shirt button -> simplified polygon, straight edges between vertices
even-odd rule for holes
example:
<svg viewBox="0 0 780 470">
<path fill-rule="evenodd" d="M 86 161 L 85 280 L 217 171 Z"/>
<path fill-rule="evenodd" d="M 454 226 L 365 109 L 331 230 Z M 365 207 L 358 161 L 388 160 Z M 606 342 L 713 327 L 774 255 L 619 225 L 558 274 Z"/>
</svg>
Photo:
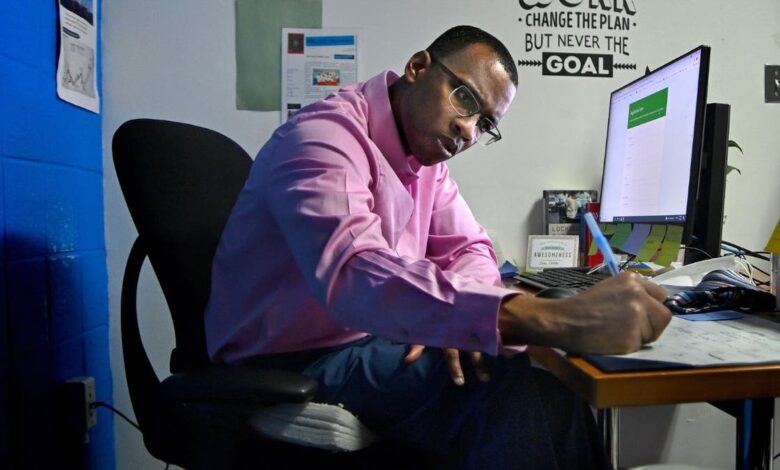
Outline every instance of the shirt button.
<svg viewBox="0 0 780 470">
<path fill-rule="evenodd" d="M 472 345 L 476 346 L 480 345 L 480 340 L 478 336 L 474 333 L 473 333 L 469 335 L 469 340 Z"/>
</svg>

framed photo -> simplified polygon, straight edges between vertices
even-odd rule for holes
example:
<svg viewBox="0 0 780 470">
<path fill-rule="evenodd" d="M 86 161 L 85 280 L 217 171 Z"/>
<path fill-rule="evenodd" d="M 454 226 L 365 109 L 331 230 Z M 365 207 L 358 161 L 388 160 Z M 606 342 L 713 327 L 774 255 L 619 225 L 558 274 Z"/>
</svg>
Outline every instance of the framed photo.
<svg viewBox="0 0 780 470">
<path fill-rule="evenodd" d="M 526 262 L 526 271 L 531 272 L 539 272 L 545 269 L 554 268 L 559 268 L 578 267 L 579 259 L 579 237 L 575 235 L 529 235 Z"/>
<path fill-rule="evenodd" d="M 579 229 L 580 215 L 589 202 L 598 202 L 598 191 L 591 189 L 562 189 L 558 190 L 543 190 L 542 201 L 543 205 L 542 212 L 543 233 L 549 235 L 578 235 Z"/>
</svg>

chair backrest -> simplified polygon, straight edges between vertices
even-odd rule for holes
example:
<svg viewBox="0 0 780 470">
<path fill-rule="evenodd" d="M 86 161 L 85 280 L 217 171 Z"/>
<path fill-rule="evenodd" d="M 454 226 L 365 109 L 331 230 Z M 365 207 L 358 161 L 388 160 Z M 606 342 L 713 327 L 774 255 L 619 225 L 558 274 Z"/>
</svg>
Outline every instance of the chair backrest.
<svg viewBox="0 0 780 470">
<path fill-rule="evenodd" d="M 238 144 L 218 132 L 189 124 L 149 119 L 130 120 L 120 126 L 114 135 L 112 147 L 116 173 L 132 218 L 159 282 L 172 316 L 176 345 L 171 355 L 170 372 L 190 370 L 209 364 L 206 350 L 203 316 L 210 289 L 211 266 L 216 247 L 231 210 L 247 177 L 252 160 Z"/>
</svg>

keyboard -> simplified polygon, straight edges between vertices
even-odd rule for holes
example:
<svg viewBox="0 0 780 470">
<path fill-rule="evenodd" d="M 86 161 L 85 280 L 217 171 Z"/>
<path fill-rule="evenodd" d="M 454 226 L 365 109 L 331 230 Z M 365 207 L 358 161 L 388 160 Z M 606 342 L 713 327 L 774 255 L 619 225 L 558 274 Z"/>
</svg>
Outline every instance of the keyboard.
<svg viewBox="0 0 780 470">
<path fill-rule="evenodd" d="M 514 278 L 520 283 L 525 284 L 540 289 L 551 287 L 564 287 L 582 291 L 586 290 L 610 275 L 603 273 L 595 273 L 589 274 L 581 268 L 556 268 L 554 269 L 548 269 L 538 273 L 523 273 L 517 274 Z"/>
</svg>

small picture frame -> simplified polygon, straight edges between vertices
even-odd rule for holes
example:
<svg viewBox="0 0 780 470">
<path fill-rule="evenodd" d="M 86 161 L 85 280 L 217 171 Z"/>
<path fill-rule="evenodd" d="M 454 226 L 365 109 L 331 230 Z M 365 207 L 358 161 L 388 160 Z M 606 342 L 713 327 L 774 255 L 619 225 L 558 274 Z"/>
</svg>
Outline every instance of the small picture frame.
<svg viewBox="0 0 780 470">
<path fill-rule="evenodd" d="M 591 189 L 569 189 L 551 190 L 542 190 L 542 213 L 543 233 L 549 235 L 577 235 L 579 231 L 580 216 L 587 204 L 598 201 L 598 191 Z"/>
<path fill-rule="evenodd" d="M 579 263 L 579 237 L 575 235 L 529 235 L 526 262 L 526 271 L 533 273 L 552 268 L 561 268 L 578 267 Z"/>
</svg>

